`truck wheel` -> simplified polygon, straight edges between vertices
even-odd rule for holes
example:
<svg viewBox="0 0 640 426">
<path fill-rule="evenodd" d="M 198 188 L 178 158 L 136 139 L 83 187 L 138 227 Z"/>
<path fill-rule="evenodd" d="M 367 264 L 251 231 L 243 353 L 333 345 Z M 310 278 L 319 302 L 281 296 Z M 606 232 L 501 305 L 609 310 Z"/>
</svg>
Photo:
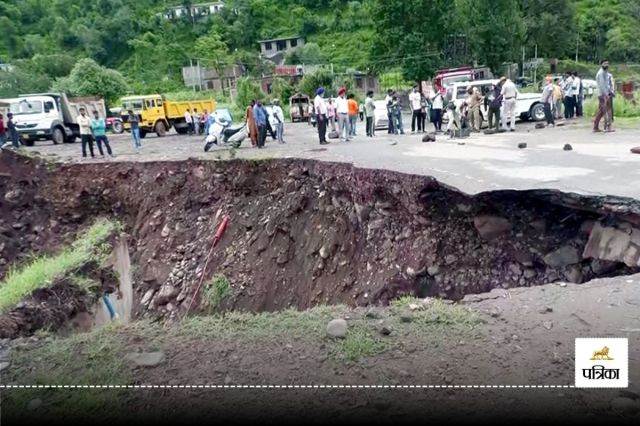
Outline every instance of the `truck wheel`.
<svg viewBox="0 0 640 426">
<path fill-rule="evenodd" d="M 122 134 L 124 131 L 124 127 L 122 121 L 118 120 L 116 120 L 113 122 L 112 129 L 113 133 L 116 134 Z"/>
<path fill-rule="evenodd" d="M 58 127 L 56 127 L 53 131 L 52 136 L 52 140 L 54 145 L 61 144 L 65 142 L 65 135 L 62 129 Z"/>
<path fill-rule="evenodd" d="M 537 103 L 532 106 L 529 114 L 529 118 L 534 121 L 541 121 L 545 119 L 544 107 L 542 103 Z"/>
<path fill-rule="evenodd" d="M 166 134 L 166 127 L 164 123 L 160 121 L 156 123 L 155 127 L 155 131 L 158 137 L 164 137 Z"/>
</svg>

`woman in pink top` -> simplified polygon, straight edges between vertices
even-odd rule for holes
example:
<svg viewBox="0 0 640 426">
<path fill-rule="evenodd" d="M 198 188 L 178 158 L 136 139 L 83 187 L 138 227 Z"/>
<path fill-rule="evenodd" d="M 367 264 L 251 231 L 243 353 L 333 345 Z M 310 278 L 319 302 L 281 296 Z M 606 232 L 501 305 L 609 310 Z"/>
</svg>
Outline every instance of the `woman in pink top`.
<svg viewBox="0 0 640 426">
<path fill-rule="evenodd" d="M 329 99 L 327 106 L 327 116 L 328 120 L 331 125 L 331 131 L 335 131 L 336 129 L 335 125 L 336 113 L 336 109 L 332 99 Z"/>
</svg>

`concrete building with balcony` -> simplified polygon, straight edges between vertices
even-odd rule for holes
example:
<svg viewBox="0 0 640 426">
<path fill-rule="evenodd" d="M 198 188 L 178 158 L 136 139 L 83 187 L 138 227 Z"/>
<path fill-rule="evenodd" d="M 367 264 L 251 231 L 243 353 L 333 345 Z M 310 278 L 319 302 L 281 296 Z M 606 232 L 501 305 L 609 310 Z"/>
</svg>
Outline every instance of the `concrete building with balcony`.
<svg viewBox="0 0 640 426">
<path fill-rule="evenodd" d="M 262 56 L 274 62 L 279 65 L 282 65 L 286 54 L 304 46 L 305 42 L 304 38 L 300 36 L 291 36 L 293 37 L 288 37 L 259 41 Z"/>
<path fill-rule="evenodd" d="M 179 19 L 184 17 L 189 16 L 193 19 L 197 19 L 216 14 L 220 12 L 225 6 L 224 2 L 220 1 L 215 2 L 201 3 L 191 5 L 190 10 L 183 5 L 180 5 L 168 8 L 164 15 L 165 18 L 171 20 Z"/>
</svg>

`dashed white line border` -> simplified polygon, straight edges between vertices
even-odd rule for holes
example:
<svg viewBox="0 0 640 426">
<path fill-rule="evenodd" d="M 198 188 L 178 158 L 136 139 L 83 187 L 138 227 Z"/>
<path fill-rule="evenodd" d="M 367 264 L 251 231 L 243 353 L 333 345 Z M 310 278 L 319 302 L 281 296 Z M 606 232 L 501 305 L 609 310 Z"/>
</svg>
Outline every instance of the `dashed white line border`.
<svg viewBox="0 0 640 426">
<path fill-rule="evenodd" d="M 230 384 L 218 385 L 10 385 L 0 385 L 0 389 L 515 389 L 528 389 L 535 388 L 558 389 L 575 388 L 575 385 L 234 385 Z"/>
</svg>

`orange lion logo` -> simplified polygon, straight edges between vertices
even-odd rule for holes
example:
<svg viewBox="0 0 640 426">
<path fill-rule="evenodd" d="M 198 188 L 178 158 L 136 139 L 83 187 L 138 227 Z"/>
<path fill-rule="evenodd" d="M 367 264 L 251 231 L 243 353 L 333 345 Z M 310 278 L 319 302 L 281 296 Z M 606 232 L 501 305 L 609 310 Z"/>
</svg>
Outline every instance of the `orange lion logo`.
<svg viewBox="0 0 640 426">
<path fill-rule="evenodd" d="M 609 356 L 609 347 L 605 346 L 599 351 L 595 351 L 592 356 L 591 360 L 613 360 L 613 358 Z"/>
</svg>

